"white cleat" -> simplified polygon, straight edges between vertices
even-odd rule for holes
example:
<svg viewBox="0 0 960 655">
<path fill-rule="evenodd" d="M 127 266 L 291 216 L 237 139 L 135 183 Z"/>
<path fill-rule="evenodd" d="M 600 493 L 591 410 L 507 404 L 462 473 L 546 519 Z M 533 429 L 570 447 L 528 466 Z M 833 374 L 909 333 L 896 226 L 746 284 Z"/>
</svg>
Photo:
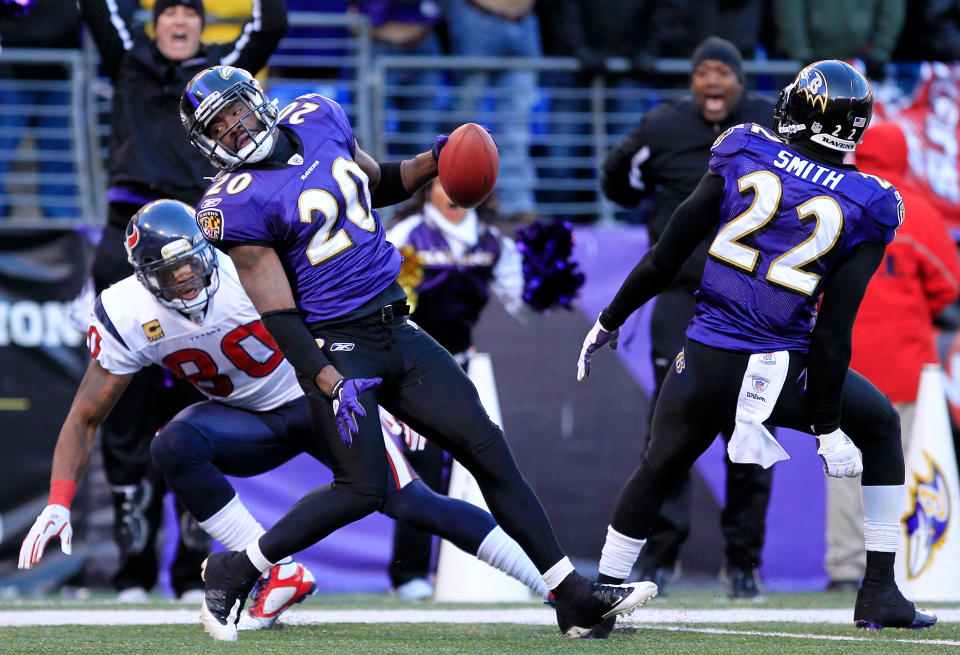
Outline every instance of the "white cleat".
<svg viewBox="0 0 960 655">
<path fill-rule="evenodd" d="M 267 573 L 259 578 L 250 593 L 252 604 L 241 616 L 237 628 L 241 630 L 258 630 L 276 628 L 283 626 L 277 620 L 282 613 L 294 604 L 301 602 L 316 591 L 316 585 L 312 573 L 297 561 L 291 561 L 275 564 Z"/>
</svg>

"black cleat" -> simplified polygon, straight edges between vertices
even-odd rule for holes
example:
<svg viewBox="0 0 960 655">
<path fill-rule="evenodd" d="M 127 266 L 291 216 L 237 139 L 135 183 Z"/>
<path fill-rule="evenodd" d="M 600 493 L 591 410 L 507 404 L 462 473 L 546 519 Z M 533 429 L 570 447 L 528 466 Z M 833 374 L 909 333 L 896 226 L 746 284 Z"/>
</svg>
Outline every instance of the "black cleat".
<svg viewBox="0 0 960 655">
<path fill-rule="evenodd" d="M 915 604 L 904 598 L 894 582 L 882 584 L 874 583 L 864 580 L 857 596 L 854 614 L 854 621 L 857 628 L 876 630 L 887 628 L 923 629 L 933 627 L 937 621 L 936 615 L 929 611 L 917 608 Z"/>
<path fill-rule="evenodd" d="M 729 596 L 731 600 L 738 601 L 743 601 L 762 602 L 764 599 L 762 588 L 756 568 L 751 568 L 731 567 L 728 572 L 730 583 Z"/>
<path fill-rule="evenodd" d="M 237 623 L 246 599 L 259 575 L 248 559 L 244 551 L 227 551 L 212 554 L 202 563 L 201 576 L 205 584 L 205 596 L 201 611 L 201 618 L 204 628 L 215 640 L 226 641 L 235 641 L 237 637 Z"/>
<path fill-rule="evenodd" d="M 615 626 L 616 620 L 616 615 L 605 619 L 591 629 L 589 633 L 580 638 L 586 639 L 604 639 L 608 638 Z"/>
<path fill-rule="evenodd" d="M 558 624 L 563 635 L 569 638 L 587 637 L 592 629 L 605 619 L 628 614 L 642 606 L 657 594 L 657 586 L 649 581 L 618 585 L 601 584 L 585 578 L 574 572 L 556 590 L 564 589 L 562 593 L 556 594 L 556 608 Z"/>
</svg>

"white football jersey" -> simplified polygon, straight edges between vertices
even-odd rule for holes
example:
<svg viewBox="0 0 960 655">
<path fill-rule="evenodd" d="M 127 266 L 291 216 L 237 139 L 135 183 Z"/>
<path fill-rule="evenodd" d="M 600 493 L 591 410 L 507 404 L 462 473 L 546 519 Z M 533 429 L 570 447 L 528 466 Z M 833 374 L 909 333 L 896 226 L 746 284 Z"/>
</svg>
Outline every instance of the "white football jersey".
<svg viewBox="0 0 960 655">
<path fill-rule="evenodd" d="M 163 305 L 133 275 L 102 291 L 91 316 L 88 334 L 88 345 L 92 355 L 107 371 L 118 375 L 131 374 L 150 364 L 159 364 L 191 382 L 208 397 L 228 405 L 255 411 L 271 410 L 303 395 L 292 366 L 283 357 L 278 347 L 261 322 L 259 314 L 241 286 L 232 259 L 217 251 L 220 284 L 209 305 L 202 323 L 198 324 L 178 312 Z"/>
</svg>

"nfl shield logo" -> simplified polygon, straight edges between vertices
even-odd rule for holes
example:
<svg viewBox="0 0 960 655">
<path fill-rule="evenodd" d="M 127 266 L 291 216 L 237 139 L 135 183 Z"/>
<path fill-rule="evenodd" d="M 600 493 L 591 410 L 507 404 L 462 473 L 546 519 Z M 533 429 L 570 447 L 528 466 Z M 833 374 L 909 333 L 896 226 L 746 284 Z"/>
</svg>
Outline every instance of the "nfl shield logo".
<svg viewBox="0 0 960 655">
<path fill-rule="evenodd" d="M 754 391 L 758 393 L 762 393 L 769 385 L 769 380 L 765 378 L 758 376 L 752 376 L 752 386 Z"/>
<path fill-rule="evenodd" d="M 760 356 L 760 363 L 767 365 L 772 365 L 776 364 L 776 357 L 774 353 L 762 353 Z"/>
</svg>

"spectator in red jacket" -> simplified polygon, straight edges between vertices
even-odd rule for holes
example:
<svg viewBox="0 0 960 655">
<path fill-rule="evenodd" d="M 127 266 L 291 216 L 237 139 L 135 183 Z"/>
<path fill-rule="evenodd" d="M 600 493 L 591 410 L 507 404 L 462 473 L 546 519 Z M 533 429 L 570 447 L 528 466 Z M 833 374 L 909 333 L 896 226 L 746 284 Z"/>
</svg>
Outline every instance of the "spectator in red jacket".
<svg viewBox="0 0 960 655">
<path fill-rule="evenodd" d="M 933 321 L 945 307 L 956 300 L 960 291 L 960 256 L 939 212 L 923 194 L 907 181 L 908 149 L 904 132 L 893 122 L 884 122 L 868 129 L 856 153 L 856 164 L 861 172 L 875 175 L 893 184 L 904 198 L 905 217 L 894 241 L 887 247 L 884 260 L 868 286 L 853 328 L 851 367 L 864 375 L 891 399 L 901 419 L 903 441 L 905 450 L 911 434 L 922 364 L 938 362 Z M 829 589 L 856 588 L 864 572 L 862 517 L 858 480 L 829 478 L 828 483 L 828 511 L 826 569 L 830 577 Z"/>
</svg>

